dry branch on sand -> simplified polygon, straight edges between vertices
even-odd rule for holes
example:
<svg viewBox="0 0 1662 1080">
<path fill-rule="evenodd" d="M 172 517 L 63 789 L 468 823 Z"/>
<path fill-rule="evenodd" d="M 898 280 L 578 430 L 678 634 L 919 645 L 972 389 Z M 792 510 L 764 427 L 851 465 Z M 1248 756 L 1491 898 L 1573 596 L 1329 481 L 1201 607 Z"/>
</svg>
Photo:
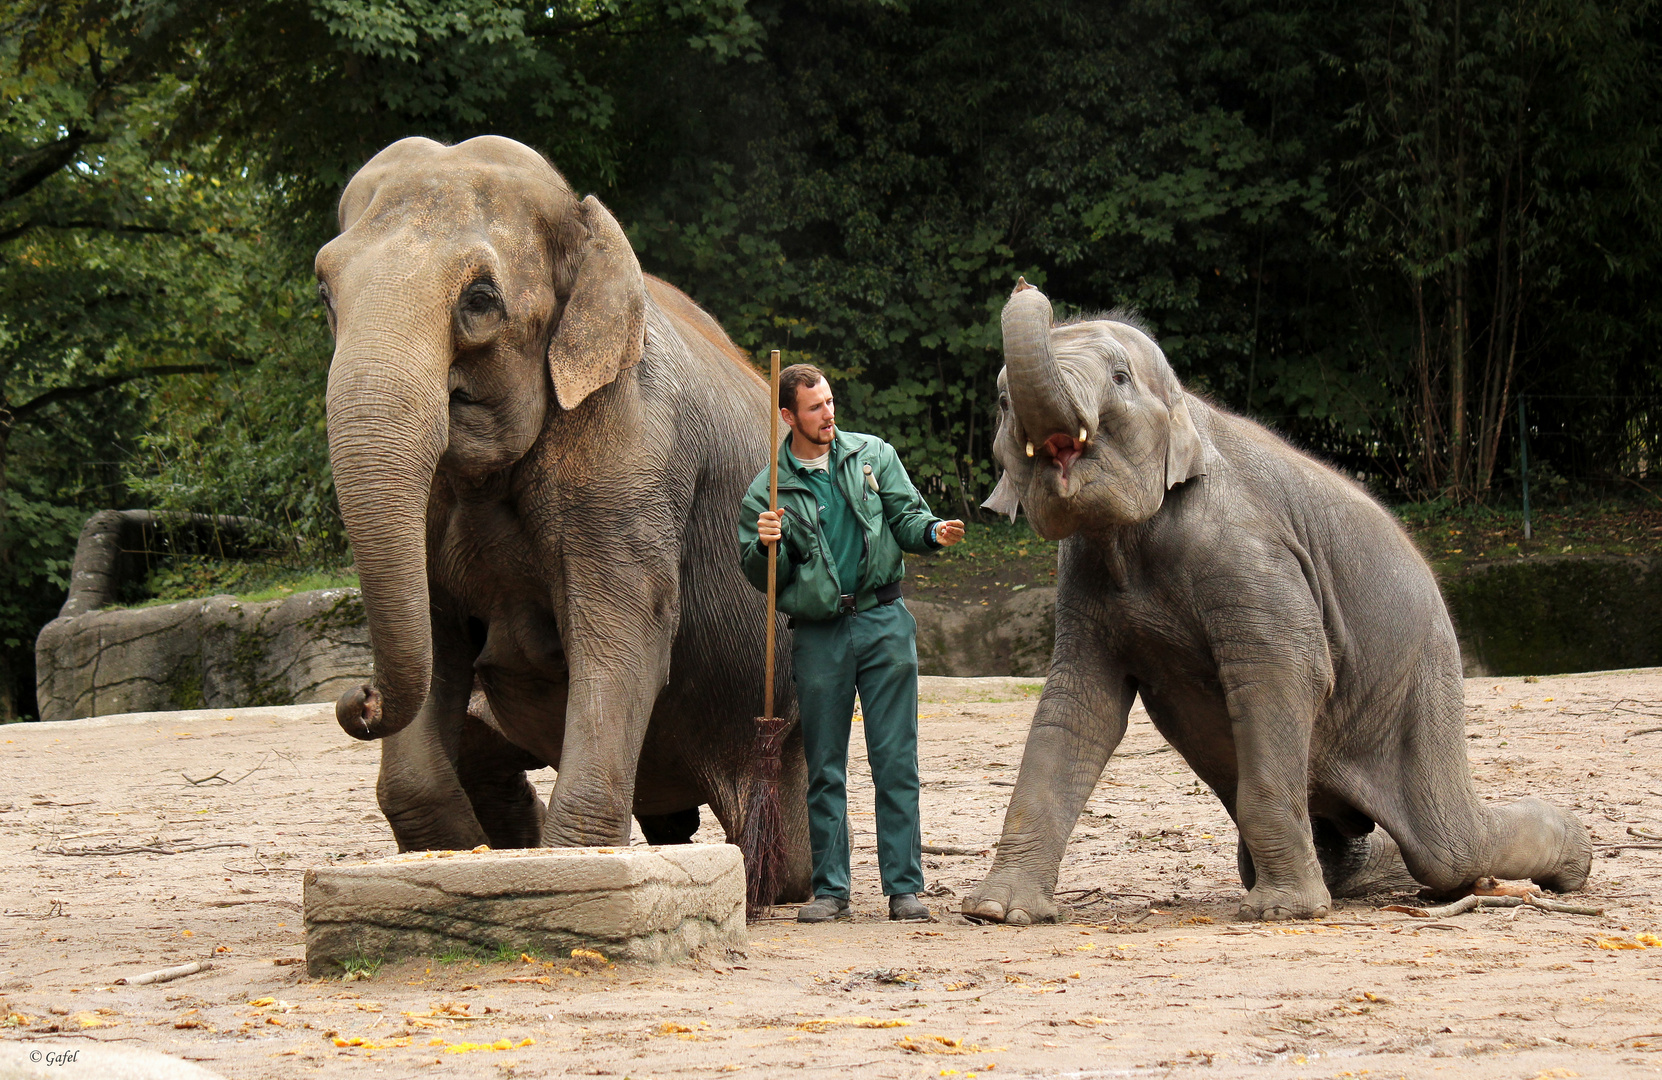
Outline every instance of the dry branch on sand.
<svg viewBox="0 0 1662 1080">
<path fill-rule="evenodd" d="M 157 844 L 132 846 L 108 845 L 75 849 L 65 849 L 60 846 L 41 849 L 43 853 L 67 856 L 113 856 L 146 853 L 150 854 L 171 855 L 222 848 L 239 847 L 250 847 L 246 842 L 217 842 L 205 844 L 171 847 Z"/>
<path fill-rule="evenodd" d="M 213 965 L 205 960 L 185 964 L 157 970 L 130 977 L 119 978 L 114 981 L 114 985 L 145 985 L 166 982 L 211 969 Z"/>
<path fill-rule="evenodd" d="M 1604 909 L 1581 905 L 1568 904 L 1531 894 L 1519 895 L 1493 895 L 1483 896 L 1472 894 L 1444 906 L 1425 908 L 1402 905 L 1389 905 L 1380 910 L 1404 913 L 1416 918 L 1438 919 L 1458 915 L 1483 907 L 1507 908 L 1525 906 L 1558 913 L 1585 915 L 1604 915 Z"/>
</svg>

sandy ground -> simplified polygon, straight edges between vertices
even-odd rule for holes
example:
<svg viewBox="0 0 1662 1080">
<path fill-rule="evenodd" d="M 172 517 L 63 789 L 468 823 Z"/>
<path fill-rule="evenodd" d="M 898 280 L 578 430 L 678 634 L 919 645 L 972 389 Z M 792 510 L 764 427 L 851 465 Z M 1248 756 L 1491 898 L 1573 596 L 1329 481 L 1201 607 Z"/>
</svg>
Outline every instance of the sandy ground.
<svg viewBox="0 0 1662 1080">
<path fill-rule="evenodd" d="M 373 801 L 378 749 L 342 737 L 328 707 L 177 714 L 0 728 L 0 1019 L 0 1039 L 52 1051 L 105 1043 L 164 1051 L 229 1077 L 430 1076 L 879 1076 L 1607 1077 L 1662 1073 L 1662 947 L 1640 948 L 1637 935 L 1662 932 L 1662 733 L 1628 734 L 1662 725 L 1662 670 L 1467 682 L 1470 758 L 1482 792 L 1499 800 L 1532 793 L 1575 808 L 1601 844 L 1584 902 L 1606 909 L 1596 917 L 1495 908 L 1436 921 L 1378 910 L 1387 900 L 1341 902 L 1328 922 L 1270 926 L 1236 924 L 1235 834 L 1225 815 L 1139 713 L 1075 832 L 1059 886 L 1073 901 L 1071 924 L 1022 928 L 973 926 L 955 915 L 959 898 L 990 866 L 991 854 L 928 858 L 937 923 L 888 924 L 877 884 L 865 763 L 855 764 L 857 920 L 809 928 L 784 918 L 753 924 L 746 953 L 659 968 L 621 964 L 591 972 L 560 963 L 437 961 L 385 965 L 369 981 L 309 980 L 303 974 L 300 882 L 304 866 L 390 854 L 395 848 Z M 1035 686 L 1012 680 L 929 680 L 922 709 L 925 843 L 983 849 L 994 843 L 1020 759 Z M 112 986 L 120 976 L 211 957 L 213 970 L 157 986 Z M 91 854 L 102 846 L 177 850 Z"/>
</svg>

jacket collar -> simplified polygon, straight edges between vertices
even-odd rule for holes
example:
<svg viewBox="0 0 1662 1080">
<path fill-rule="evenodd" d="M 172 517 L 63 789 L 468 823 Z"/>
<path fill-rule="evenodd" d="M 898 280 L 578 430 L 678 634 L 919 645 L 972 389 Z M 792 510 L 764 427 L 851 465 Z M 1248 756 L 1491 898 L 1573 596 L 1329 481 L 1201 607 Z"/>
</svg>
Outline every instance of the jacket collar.
<svg viewBox="0 0 1662 1080">
<path fill-rule="evenodd" d="M 839 426 L 834 436 L 830 450 L 833 464 L 839 464 L 842 460 L 859 451 L 860 445 L 858 441 L 847 436 Z M 796 477 L 799 462 L 790 451 L 791 435 L 787 434 L 778 448 L 777 459 L 782 481 L 785 476 Z"/>
</svg>

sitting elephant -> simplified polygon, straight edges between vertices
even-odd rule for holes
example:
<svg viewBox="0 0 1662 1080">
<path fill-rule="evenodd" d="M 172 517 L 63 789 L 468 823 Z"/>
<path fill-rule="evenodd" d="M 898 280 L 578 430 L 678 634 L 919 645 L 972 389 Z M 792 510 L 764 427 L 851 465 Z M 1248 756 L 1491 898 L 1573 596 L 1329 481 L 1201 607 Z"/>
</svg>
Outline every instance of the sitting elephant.
<svg viewBox="0 0 1662 1080">
<path fill-rule="evenodd" d="M 351 179 L 339 203 L 340 234 L 318 252 L 315 267 L 335 344 L 327 391 L 328 435 L 336 489 L 361 580 L 374 658 L 373 681 L 342 696 L 336 716 L 351 736 L 385 739 L 377 795 L 401 849 L 627 845 L 634 814 L 650 843 L 686 841 L 698 825 L 697 807 L 708 803 L 731 838 L 742 834 L 764 674 L 764 605 L 731 554 L 742 494 L 767 457 L 768 388 L 717 324 L 680 291 L 643 273 L 619 224 L 593 196 L 579 200 L 550 163 L 522 144 L 489 135 L 451 146 L 413 137 L 384 148 Z M 805 897 L 809 871 L 803 757 L 798 736 L 786 742 L 782 800 L 789 853 L 787 897 Z M 547 765 L 559 769 L 546 812 L 523 771 Z M 793 679 L 783 664 L 775 688 L 781 716 L 794 717 Z"/>
<path fill-rule="evenodd" d="M 1213 791 L 1238 826 L 1244 920 L 1327 916 L 1332 895 L 1356 895 L 1415 879 L 1441 894 L 1463 890 L 1481 877 L 1530 878 L 1549 889 L 1576 890 L 1589 874 L 1591 847 L 1587 831 L 1572 815 L 1535 799 L 1489 807 L 1474 792 L 1465 746 L 1462 672 L 1457 641 L 1435 579 L 1400 525 L 1356 485 L 1262 428 L 1185 393 L 1155 342 L 1134 318 L 1112 314 L 1055 325 L 1046 296 L 1020 281 L 1002 316 L 1005 359 L 994 453 L 1006 471 L 986 506 L 1013 516 L 1019 504 L 1040 536 L 1061 539 L 1055 649 L 991 871 L 962 904 L 965 915 L 1017 924 L 1057 919 L 1053 893 L 1067 839 L 1125 729 L 1132 702 L 1140 694 L 1153 724 Z"/>
</svg>

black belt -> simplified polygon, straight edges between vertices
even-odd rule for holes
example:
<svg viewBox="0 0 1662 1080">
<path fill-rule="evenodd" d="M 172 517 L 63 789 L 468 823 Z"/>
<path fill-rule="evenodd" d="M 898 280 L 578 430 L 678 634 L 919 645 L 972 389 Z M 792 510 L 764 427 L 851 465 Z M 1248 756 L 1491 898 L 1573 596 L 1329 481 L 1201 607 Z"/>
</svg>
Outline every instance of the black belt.
<svg viewBox="0 0 1662 1080">
<path fill-rule="evenodd" d="M 898 580 L 874 589 L 873 595 L 879 604 L 887 605 L 893 603 L 901 597 L 901 585 Z M 839 613 L 854 613 L 857 609 L 857 596 L 852 594 L 840 594 L 838 604 Z"/>
</svg>

